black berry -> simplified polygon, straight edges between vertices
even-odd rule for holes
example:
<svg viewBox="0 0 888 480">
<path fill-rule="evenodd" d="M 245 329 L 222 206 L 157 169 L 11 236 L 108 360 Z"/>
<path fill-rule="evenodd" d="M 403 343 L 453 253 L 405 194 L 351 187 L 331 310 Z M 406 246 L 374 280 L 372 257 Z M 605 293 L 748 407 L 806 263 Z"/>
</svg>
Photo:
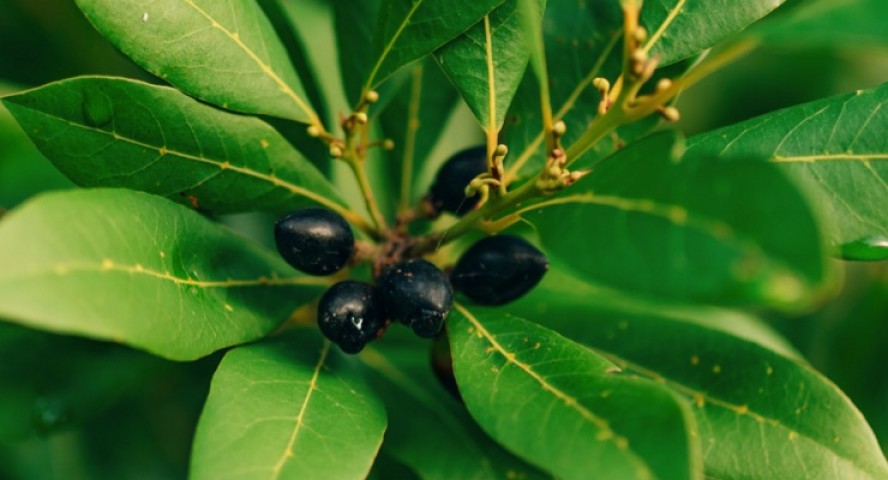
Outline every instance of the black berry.
<svg viewBox="0 0 888 480">
<path fill-rule="evenodd" d="M 337 213 L 321 208 L 306 208 L 290 214 L 278 220 L 275 225 L 275 239 L 278 250 L 284 259 L 295 268 L 310 275 L 329 275 L 341 269 L 351 258 L 354 248 L 354 235 L 347 222 Z"/>
<path fill-rule="evenodd" d="M 421 259 L 413 259 L 398 263 L 388 268 L 379 278 L 379 286 L 385 311 L 391 320 L 400 322 L 412 328 L 417 335 L 428 338 L 434 337 L 441 329 L 452 307 L 453 301 L 453 290 L 445 274 L 433 264 Z"/>
<path fill-rule="evenodd" d="M 441 167 L 438 171 L 429 192 L 428 199 L 436 212 L 447 211 L 461 216 L 475 208 L 479 200 L 478 194 L 468 199 L 465 195 L 465 189 L 474 178 L 487 171 L 487 147 L 481 146 L 464 150 L 450 157 Z"/>
<path fill-rule="evenodd" d="M 478 304 L 487 305 L 502 305 L 522 296 L 538 284 L 548 269 L 548 263 L 545 255 L 525 240 L 517 236 L 501 235 L 486 238 L 478 242 L 465 252 L 456 265 L 451 276 L 453 287 Z"/>
<path fill-rule="evenodd" d="M 338 345 L 344 352 L 353 354 L 359 352 L 367 342 L 373 340 L 385 325 L 383 312 L 378 293 L 375 288 L 368 284 L 356 281 L 343 281 L 332 286 L 322 297 L 319 304 L 317 317 L 320 329 L 323 335 Z"/>
</svg>

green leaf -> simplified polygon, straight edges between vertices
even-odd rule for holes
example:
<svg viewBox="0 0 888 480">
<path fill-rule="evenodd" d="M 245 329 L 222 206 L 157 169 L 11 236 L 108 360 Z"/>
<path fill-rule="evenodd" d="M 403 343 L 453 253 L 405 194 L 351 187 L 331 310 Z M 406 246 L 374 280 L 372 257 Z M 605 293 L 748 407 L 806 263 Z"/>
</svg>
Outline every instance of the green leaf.
<svg viewBox="0 0 888 480">
<path fill-rule="evenodd" d="M 649 33 L 649 37 L 644 46 L 644 50 L 659 58 L 661 65 L 669 65 L 693 56 L 735 34 L 781 5 L 786 0 L 646 0 L 643 5 L 641 16 L 641 23 Z M 712 16 L 717 14 L 717 20 Z"/>
<path fill-rule="evenodd" d="M 186 0 L 160 0 L 147 3 L 137 0 L 75 0 L 78 5 L 92 24 L 113 44 L 142 67 L 182 90 L 201 99 L 235 111 L 271 115 L 307 123 L 319 124 L 317 115 L 307 100 L 300 81 L 291 65 L 285 49 L 277 37 L 271 24 L 255 0 L 236 1 Z"/>
<path fill-rule="evenodd" d="M 560 274 L 546 279 L 535 292 L 506 310 L 517 312 L 591 348 L 624 370 L 653 380 L 672 389 L 693 406 L 703 450 L 706 476 L 713 478 L 773 479 L 777 478 L 860 479 L 888 478 L 888 465 L 869 426 L 848 398 L 834 385 L 803 362 L 771 350 L 760 334 L 739 336 L 730 330 L 759 330 L 757 326 L 739 314 L 714 309 L 681 311 L 652 301 L 648 309 L 630 309 L 614 304 L 613 297 L 621 294 L 589 286 L 574 278 Z M 623 293 L 626 303 L 632 300 Z"/>
<path fill-rule="evenodd" d="M 175 360 L 193 360 L 222 348 L 260 338 L 286 319 L 290 312 L 316 298 L 327 281 L 298 275 L 278 257 L 217 226 L 196 213 L 159 197 L 126 190 L 84 190 L 42 195 L 6 215 L 0 225 L 0 317 L 35 328 L 120 342 Z"/>
<path fill-rule="evenodd" d="M 888 3 L 881 0 L 809 0 L 787 14 L 770 17 L 759 25 L 755 30 L 764 34 L 766 42 L 771 45 L 775 44 L 797 46 L 810 48 L 816 46 L 833 48 L 841 46 L 858 51 L 864 46 L 888 47 L 888 29 L 885 28 L 884 19 L 888 17 Z"/>
<path fill-rule="evenodd" d="M 396 344 L 388 336 L 379 348 L 366 348 L 360 358 L 369 367 L 374 385 L 390 413 L 389 425 L 383 446 L 383 451 L 426 479 L 542 478 L 541 474 L 533 467 L 514 457 L 495 443 L 481 431 L 464 409 L 440 385 L 432 376 L 426 346 L 415 342 L 410 345 Z"/>
<path fill-rule="evenodd" d="M 360 77 L 365 79 L 362 91 L 375 87 L 403 66 L 432 52 L 474 25 L 505 0 L 465 0 L 458 2 L 447 0 L 384 0 L 381 4 L 379 19 L 375 32 L 371 57 L 372 63 L 370 70 Z"/>
<path fill-rule="evenodd" d="M 801 319 L 805 328 L 799 328 L 794 319 L 778 324 L 785 331 L 806 348 L 814 365 L 827 377 L 835 380 L 837 384 L 857 405 L 874 430 L 883 450 L 888 452 L 888 411 L 885 407 L 885 402 L 888 397 L 888 378 L 885 374 L 884 365 L 888 365 L 888 351 L 885 347 L 885 340 L 888 336 L 888 297 L 888 263 L 861 265 L 848 262 L 846 272 L 849 286 L 829 307 Z"/>
<path fill-rule="evenodd" d="M 507 448 L 559 478 L 589 479 L 591 475 L 602 478 L 673 479 L 702 478 L 701 452 L 690 407 L 667 389 L 648 380 L 632 375 L 618 375 L 620 368 L 599 355 L 545 328 L 496 310 L 475 308 L 471 311 L 458 303 L 448 322 L 455 373 L 466 405 L 481 427 Z"/>
<path fill-rule="evenodd" d="M 457 88 L 485 131 L 498 132 L 502 126 L 507 112 L 525 71 L 530 57 L 523 21 L 518 12 L 518 0 L 507 0 L 489 14 L 479 23 L 435 52 L 435 57 L 449 78 Z"/>
<path fill-rule="evenodd" d="M 6 323 L 0 323 L 0 445 L 12 443 L 78 426 L 93 419 L 126 396 L 140 389 L 144 382 L 151 380 L 169 364 L 157 358 L 120 346 L 49 334 Z"/>
<path fill-rule="evenodd" d="M 694 137 L 689 142 L 688 155 L 702 162 L 758 160 L 774 163 L 802 186 L 813 204 L 823 212 L 827 240 L 847 258 L 862 260 L 888 259 L 888 137 L 884 133 L 888 125 L 888 109 L 882 108 L 888 100 L 888 83 L 878 88 L 840 96 L 793 107 Z"/>
<path fill-rule="evenodd" d="M 414 204 L 423 193 L 420 189 L 419 179 L 424 171 L 428 157 L 443 131 L 457 101 L 457 94 L 437 65 L 430 61 L 415 63 L 410 69 L 410 79 L 396 92 L 380 117 L 382 128 L 386 137 L 394 141 L 394 148 L 386 160 L 389 166 L 386 177 L 391 186 L 386 191 L 399 198 L 399 210 L 404 211 Z"/>
<path fill-rule="evenodd" d="M 197 480 L 226 478 L 249 479 L 327 479 L 366 478 L 380 445 L 386 425 L 386 414 L 383 406 L 357 373 L 352 362 L 340 355 L 315 332 L 300 331 L 281 339 L 234 349 L 225 356 L 214 376 L 209 395 L 198 425 L 193 447 L 190 478 Z"/>
<path fill-rule="evenodd" d="M 119 186 L 146 191 L 199 206 L 202 210 L 219 213 L 261 210 L 283 211 L 317 203 L 348 215 L 330 183 L 275 130 L 258 119 L 223 112 L 200 103 L 173 89 L 119 78 L 83 77 L 59 82 L 2 99 L 5 104 L 39 148 L 64 173 L 81 186 Z"/>
<path fill-rule="evenodd" d="M 564 259 L 571 269 L 588 281 L 655 296 L 734 304 L 764 303 L 784 308 L 798 308 L 817 299 L 832 279 L 826 263 L 817 224 L 801 193 L 774 166 L 763 163 L 729 163 L 680 161 L 684 142 L 673 132 L 663 132 L 629 146 L 601 163 L 590 175 L 552 199 L 523 208 L 524 216 L 538 227 L 543 245 L 551 256 Z"/>
</svg>

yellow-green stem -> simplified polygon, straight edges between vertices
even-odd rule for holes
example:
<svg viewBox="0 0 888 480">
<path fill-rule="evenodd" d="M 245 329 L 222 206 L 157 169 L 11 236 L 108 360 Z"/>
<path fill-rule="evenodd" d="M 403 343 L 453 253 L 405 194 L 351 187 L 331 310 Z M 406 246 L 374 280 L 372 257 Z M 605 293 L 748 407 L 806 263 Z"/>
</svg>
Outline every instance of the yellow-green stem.
<svg viewBox="0 0 888 480">
<path fill-rule="evenodd" d="M 435 250 L 439 247 L 477 228 L 481 222 L 486 221 L 501 212 L 528 199 L 542 194 L 538 189 L 535 181 L 531 180 L 520 187 L 509 192 L 504 196 L 493 199 L 479 208 L 468 213 L 453 225 L 442 231 L 434 233 L 418 238 L 413 247 L 413 253 L 419 255 Z"/>
<path fill-rule="evenodd" d="M 376 201 L 368 178 L 364 166 L 364 160 L 357 157 L 355 152 L 352 152 L 346 160 L 354 173 L 362 193 L 367 208 L 374 224 L 376 233 L 373 237 L 380 238 L 381 234 L 387 227 L 385 219 L 380 210 Z"/>
</svg>

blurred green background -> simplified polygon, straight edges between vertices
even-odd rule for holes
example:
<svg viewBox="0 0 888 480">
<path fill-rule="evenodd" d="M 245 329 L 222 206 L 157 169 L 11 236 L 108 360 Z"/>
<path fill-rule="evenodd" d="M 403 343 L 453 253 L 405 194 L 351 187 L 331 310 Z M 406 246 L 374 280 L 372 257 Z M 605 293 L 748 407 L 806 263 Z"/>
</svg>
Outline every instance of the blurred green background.
<svg viewBox="0 0 888 480">
<path fill-rule="evenodd" d="M 185 477 L 192 433 L 219 354 L 193 364 L 173 364 L 119 346 L 44 334 L 0 323 L 0 479 L 160 479 Z M 857 89 L 872 88 L 888 79 L 888 50 L 850 37 L 861 32 L 836 32 L 829 43 L 793 38 L 759 51 L 704 81 L 679 99 L 683 117 L 677 128 L 690 134 L 737 122 L 775 109 Z M 884 449 L 888 444 L 888 351 L 880 350 L 888 336 L 888 265 L 884 264 L 845 264 L 846 284 L 838 298 L 820 310 L 793 319 L 762 313 L 805 354 L 813 366 L 831 378 L 851 397 L 872 424 Z M 0 96 L 83 73 L 117 75 L 157 82 L 116 51 L 90 27 L 71 0 L 0 0 Z M 0 106 L 0 214 L 42 191 L 74 188 L 33 146 L 4 109 Z M 324 0 L 282 0 L 303 41 L 331 106 L 327 114 L 332 118 L 346 107 L 339 81 L 330 15 Z M 475 122 L 463 110 L 455 113 L 432 156 L 442 157 L 478 139 Z M 260 241 L 268 241 L 267 218 L 243 215 L 220 220 Z M 781 9 L 784 14 L 806 2 L 796 0 Z M 828 21 L 816 28 L 829 28 Z"/>
</svg>

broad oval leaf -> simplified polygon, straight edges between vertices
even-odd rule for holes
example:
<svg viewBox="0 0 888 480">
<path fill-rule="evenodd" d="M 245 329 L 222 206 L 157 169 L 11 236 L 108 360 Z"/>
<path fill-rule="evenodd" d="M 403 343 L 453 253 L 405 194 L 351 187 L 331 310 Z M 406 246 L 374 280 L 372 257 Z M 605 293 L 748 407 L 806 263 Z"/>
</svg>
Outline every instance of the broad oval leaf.
<svg viewBox="0 0 888 480">
<path fill-rule="evenodd" d="M 201 215 L 159 197 L 131 190 L 75 190 L 39 196 L 6 215 L 0 225 L 0 317 L 34 328 L 120 342 L 175 360 L 193 360 L 222 348 L 260 338 L 284 321 L 292 311 L 317 297 L 329 281 L 299 275 L 276 256 L 206 220 Z"/>
<path fill-rule="evenodd" d="M 418 474 L 424 479 L 463 479 L 516 478 L 526 479 L 545 478 L 539 471 L 508 453 L 483 433 L 467 413 L 440 385 L 430 372 L 428 346 L 414 342 L 397 344 L 388 335 L 378 348 L 369 347 L 362 352 L 361 359 L 369 369 L 373 384 L 385 403 L 390 415 L 383 451 Z"/>
<path fill-rule="evenodd" d="M 82 186 L 119 186 L 146 191 L 188 203 L 205 211 L 223 213 L 257 210 L 282 211 L 317 203 L 338 211 L 353 220 L 354 215 L 345 209 L 330 183 L 275 130 L 260 120 L 216 110 L 172 89 L 119 78 L 82 77 L 55 83 L 3 99 L 4 103 L 38 147 L 63 173 Z"/>
<path fill-rule="evenodd" d="M 386 424 L 386 414 L 382 404 L 356 371 L 354 363 L 338 354 L 335 347 L 315 332 L 299 331 L 274 340 L 237 348 L 226 354 L 213 378 L 208 398 L 199 421 L 192 450 L 190 477 L 195 480 L 210 479 L 362 479 L 366 477 L 381 444 Z"/>
<path fill-rule="evenodd" d="M 373 59 L 370 71 L 361 76 L 365 79 L 363 90 L 367 90 L 375 87 L 403 66 L 432 52 L 474 25 L 505 0 L 462 0 L 457 2 L 450 0 L 381 0 L 379 19 L 374 36 L 371 58 Z"/>
<path fill-rule="evenodd" d="M 598 165 L 592 173 L 554 198 L 522 209 L 526 218 L 536 224 L 547 253 L 562 260 L 588 281 L 657 296 L 736 304 L 764 303 L 790 309 L 813 302 L 831 282 L 818 227 L 800 191 L 773 166 L 754 162 L 740 163 L 696 162 L 679 160 L 684 144 L 673 132 L 663 132 L 627 147 Z"/>
<path fill-rule="evenodd" d="M 888 109 L 883 108 L 888 100 L 888 83 L 879 88 L 831 98 L 793 107 L 694 137 L 689 140 L 688 155 L 702 162 L 721 160 L 730 161 L 759 160 L 775 163 L 801 185 L 810 197 L 812 204 L 823 210 L 827 239 L 844 257 L 859 260 L 888 259 L 888 143 L 885 131 L 888 126 Z"/>
<path fill-rule="evenodd" d="M 667 389 L 651 381 L 632 375 L 619 375 L 620 368 L 605 358 L 545 328 L 495 310 L 477 308 L 472 311 L 458 304 L 448 321 L 455 372 L 461 393 L 471 414 L 490 435 L 512 451 L 559 478 L 572 479 L 604 478 L 647 479 L 679 479 L 702 478 L 701 452 L 690 407 Z"/>
<path fill-rule="evenodd" d="M 290 62 L 285 49 L 276 35 L 271 24 L 255 0 L 224 1 L 206 0 L 159 0 L 147 3 L 139 0 L 76 0 L 77 5 L 103 36 L 142 67 L 182 90 L 201 99 L 232 110 L 276 116 L 306 123 L 319 124 L 319 119 L 307 100 L 301 83 Z"/>
<path fill-rule="evenodd" d="M 557 275 L 546 278 L 537 290 L 506 310 L 517 312 L 591 348 L 626 371 L 649 378 L 672 389 L 693 406 L 704 454 L 706 478 L 771 480 L 778 478 L 857 479 L 888 479 L 888 466 L 870 427 L 848 398 L 833 384 L 802 361 L 774 350 L 772 340 L 763 341 L 761 335 L 736 334 L 738 330 L 753 331 L 761 329 L 735 312 L 708 309 L 676 308 L 657 302 L 645 310 L 625 307 L 638 304 L 636 297 L 588 285 L 556 270 Z"/>
<path fill-rule="evenodd" d="M 641 12 L 641 23 L 649 33 L 649 37 L 644 46 L 645 51 L 659 58 L 661 65 L 669 65 L 693 56 L 731 36 L 763 17 L 782 4 L 785 0 L 645 0 Z"/>
<path fill-rule="evenodd" d="M 502 126 L 509 106 L 513 99 L 527 67 L 530 55 L 527 45 L 524 22 L 518 11 L 518 0 L 507 0 L 486 16 L 476 25 L 435 52 L 434 56 L 473 112 L 484 130 L 490 132 L 498 132 Z M 545 0 L 538 0 L 543 5 Z"/>
</svg>

